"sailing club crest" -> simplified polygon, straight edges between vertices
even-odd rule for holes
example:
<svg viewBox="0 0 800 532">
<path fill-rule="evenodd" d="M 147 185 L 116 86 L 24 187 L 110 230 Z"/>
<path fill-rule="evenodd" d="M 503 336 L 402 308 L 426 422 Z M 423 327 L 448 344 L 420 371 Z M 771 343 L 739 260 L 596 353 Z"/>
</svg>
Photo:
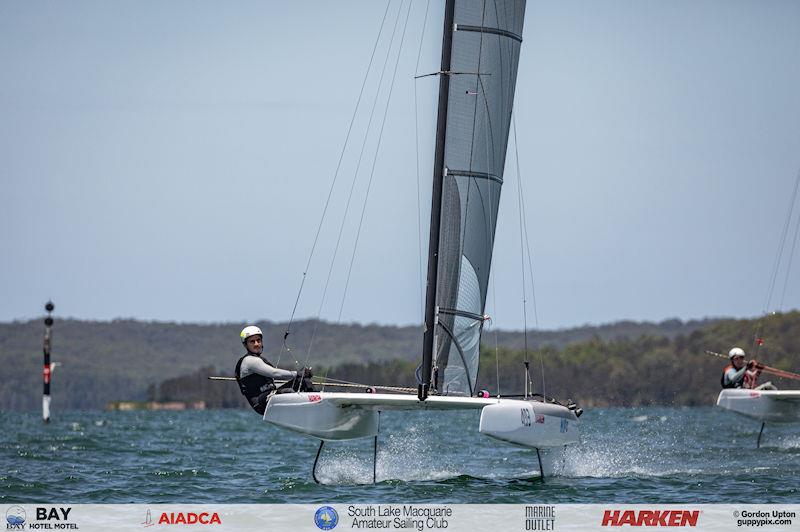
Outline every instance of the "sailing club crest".
<svg viewBox="0 0 800 532">
<path fill-rule="evenodd" d="M 336 527 L 339 519 L 338 514 L 334 508 L 330 506 L 323 506 L 317 510 L 314 517 L 314 521 L 317 527 L 322 530 L 330 530 Z"/>
</svg>

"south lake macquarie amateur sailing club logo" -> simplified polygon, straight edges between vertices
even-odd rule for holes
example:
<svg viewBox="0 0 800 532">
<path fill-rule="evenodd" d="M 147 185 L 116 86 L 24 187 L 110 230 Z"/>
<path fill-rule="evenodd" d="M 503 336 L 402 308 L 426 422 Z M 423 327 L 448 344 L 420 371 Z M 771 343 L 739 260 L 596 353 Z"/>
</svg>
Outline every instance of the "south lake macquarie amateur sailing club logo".
<svg viewBox="0 0 800 532">
<path fill-rule="evenodd" d="M 336 527 L 338 523 L 338 514 L 334 508 L 329 506 L 322 506 L 316 512 L 314 517 L 315 525 L 322 530 L 330 530 Z"/>
</svg>

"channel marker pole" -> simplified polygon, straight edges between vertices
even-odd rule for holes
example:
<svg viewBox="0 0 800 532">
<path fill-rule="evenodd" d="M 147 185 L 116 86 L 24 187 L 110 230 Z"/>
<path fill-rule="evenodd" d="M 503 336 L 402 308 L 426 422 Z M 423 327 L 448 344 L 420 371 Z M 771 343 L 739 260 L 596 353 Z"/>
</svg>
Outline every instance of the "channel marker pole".
<svg viewBox="0 0 800 532">
<path fill-rule="evenodd" d="M 50 419 L 50 389 L 51 373 L 52 369 L 50 360 L 51 338 L 51 328 L 53 324 L 53 319 L 51 314 L 54 309 L 54 304 L 50 301 L 44 306 L 48 314 L 44 321 L 45 325 L 45 331 L 43 347 L 44 360 L 43 371 L 43 419 L 46 424 Z"/>
</svg>

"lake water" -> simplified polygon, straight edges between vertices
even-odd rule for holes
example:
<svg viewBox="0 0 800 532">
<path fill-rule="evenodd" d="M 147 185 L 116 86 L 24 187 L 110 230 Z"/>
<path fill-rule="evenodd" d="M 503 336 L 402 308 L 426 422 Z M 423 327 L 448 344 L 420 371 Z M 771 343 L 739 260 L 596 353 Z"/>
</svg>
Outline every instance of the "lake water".
<svg viewBox="0 0 800 532">
<path fill-rule="evenodd" d="M 167 412 L 54 412 L 51 424 L 43 424 L 38 413 L 0 412 L 0 502 L 120 503 L 333 503 L 337 502 L 456 503 L 671 503 L 798 503 L 800 499 L 800 425 L 773 425 L 766 428 L 760 449 L 755 448 L 759 424 L 717 408 L 650 408 L 589 409 L 581 418 L 582 445 L 568 448 L 554 474 L 541 481 L 535 452 L 497 442 L 477 432 L 479 412 L 399 412 L 382 415 L 378 451 L 377 484 L 372 484 L 372 440 L 326 444 L 318 468 L 319 485 L 312 480 L 311 470 L 318 443 L 262 422 L 256 413 L 242 410 Z"/>
</svg>

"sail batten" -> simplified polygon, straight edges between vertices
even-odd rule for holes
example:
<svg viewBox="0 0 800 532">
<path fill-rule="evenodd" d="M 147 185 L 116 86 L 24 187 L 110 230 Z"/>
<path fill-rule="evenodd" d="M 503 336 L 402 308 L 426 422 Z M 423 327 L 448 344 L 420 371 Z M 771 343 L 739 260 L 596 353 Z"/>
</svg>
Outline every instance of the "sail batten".
<svg viewBox="0 0 800 532">
<path fill-rule="evenodd" d="M 434 196 L 432 213 L 426 310 L 426 337 L 422 368 L 422 381 L 442 394 L 465 395 L 473 393 L 477 378 L 479 351 L 500 195 L 502 184 L 526 0 L 448 0 L 446 10 L 442 73 L 466 73 L 441 76 L 437 146 L 434 170 Z"/>
<path fill-rule="evenodd" d="M 476 26 L 460 25 L 456 24 L 455 29 L 457 31 L 471 31 L 476 32 L 489 33 L 503 36 L 511 38 L 521 43 L 523 38 L 519 35 L 509 31 L 497 28 L 486 27 L 480 26 Z"/>
<path fill-rule="evenodd" d="M 455 170 L 447 169 L 447 175 L 470 177 L 486 179 L 492 180 L 502 184 L 503 180 L 502 176 L 494 175 L 483 172 L 479 172 L 464 170 Z"/>
</svg>

